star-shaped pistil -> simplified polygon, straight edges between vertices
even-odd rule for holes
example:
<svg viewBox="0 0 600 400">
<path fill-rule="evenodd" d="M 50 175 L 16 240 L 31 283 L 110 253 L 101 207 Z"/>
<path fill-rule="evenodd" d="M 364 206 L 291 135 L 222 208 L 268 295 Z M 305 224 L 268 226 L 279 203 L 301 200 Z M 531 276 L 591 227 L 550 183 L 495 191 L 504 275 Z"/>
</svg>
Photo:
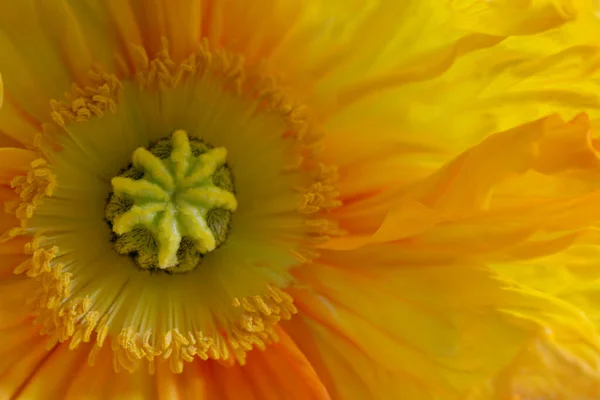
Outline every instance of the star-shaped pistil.
<svg viewBox="0 0 600 400">
<path fill-rule="evenodd" d="M 225 164 L 227 153 L 226 148 L 215 148 L 197 156 L 193 155 L 189 139 L 185 131 L 178 130 L 171 137 L 172 151 L 170 157 L 163 159 L 158 158 L 145 148 L 139 148 L 133 153 L 132 162 L 133 166 L 145 174 L 138 180 L 122 177 L 112 178 L 113 193 L 130 197 L 134 205 L 126 212 L 115 219 L 112 230 L 117 234 L 122 235 L 131 231 L 136 227 L 142 226 L 151 232 L 158 247 L 158 267 L 164 269 L 171 268 L 177 264 L 177 251 L 184 236 L 192 238 L 199 252 L 204 253 L 214 250 L 216 246 L 216 240 L 207 223 L 207 214 L 211 209 L 218 208 L 234 211 L 237 207 L 237 202 L 233 194 L 214 185 L 212 177 L 216 170 Z"/>
</svg>

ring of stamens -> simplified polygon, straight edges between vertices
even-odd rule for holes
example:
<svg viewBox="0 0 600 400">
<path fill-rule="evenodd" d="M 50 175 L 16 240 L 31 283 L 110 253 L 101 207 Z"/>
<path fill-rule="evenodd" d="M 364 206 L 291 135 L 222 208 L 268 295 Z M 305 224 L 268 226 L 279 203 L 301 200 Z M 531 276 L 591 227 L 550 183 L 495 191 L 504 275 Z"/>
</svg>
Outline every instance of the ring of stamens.
<svg viewBox="0 0 600 400">
<path fill-rule="evenodd" d="M 47 155 L 33 162 L 28 175 L 15 177 L 12 184 L 21 200 L 6 205 L 7 211 L 17 214 L 23 227 L 13 229 L 0 239 L 6 240 L 19 235 L 33 235 L 24 250 L 30 257 L 15 268 L 15 274 L 24 274 L 39 282 L 39 290 L 29 298 L 36 306 L 36 321 L 49 338 L 48 347 L 67 340 L 71 349 L 85 342 L 95 343 L 90 358 L 91 363 L 106 340 L 112 343 L 115 369 L 135 370 L 144 359 L 152 373 L 156 358 L 169 359 L 172 371 L 181 372 L 185 361 L 192 361 L 194 357 L 244 363 L 246 353 L 253 348 L 264 349 L 266 345 L 277 339 L 277 322 L 289 318 L 297 311 L 290 296 L 278 287 L 285 284 L 283 279 L 265 282 L 262 289 L 227 299 L 230 307 L 210 324 L 208 329 L 202 324 L 165 324 L 159 321 L 151 321 L 150 325 L 128 325 L 114 317 L 122 311 L 109 307 L 99 309 L 97 292 L 84 291 L 89 287 L 71 289 L 78 273 L 76 263 L 64 263 L 64 249 L 57 235 L 34 225 L 37 208 L 60 191 L 60 176 L 56 176 Z M 243 60 L 225 52 L 212 52 L 205 41 L 189 59 L 177 64 L 170 58 L 165 41 L 163 50 L 152 61 L 140 47 L 136 54 L 136 80 L 143 91 L 153 93 L 206 79 L 217 81 L 225 92 L 256 102 L 258 112 L 274 113 L 286 119 L 289 130 L 281 139 L 295 142 L 289 164 L 281 166 L 282 170 L 299 172 L 305 178 L 302 184 L 293 187 L 299 198 L 296 211 L 303 217 L 304 225 L 297 246 L 286 249 L 298 263 L 308 261 L 317 254 L 311 247 L 328 236 L 341 233 L 334 223 L 323 217 L 322 212 L 338 206 L 335 167 L 325 165 L 316 159 L 319 137 L 308 122 L 302 109 L 289 101 L 274 79 L 264 76 L 260 70 L 245 70 Z M 44 134 L 37 142 L 45 155 L 60 149 L 59 141 L 66 127 L 116 111 L 123 85 L 115 76 L 94 70 L 91 76 L 92 85 L 86 88 L 76 87 L 65 101 L 51 100 L 53 124 L 44 124 Z M 122 252 L 128 254 L 138 252 L 138 266 L 145 269 L 185 270 L 197 266 L 197 257 L 213 246 L 205 230 L 189 239 L 183 234 L 173 258 L 174 246 L 166 240 L 162 258 L 158 260 L 158 250 L 151 252 L 151 261 L 139 261 L 140 253 L 132 241 L 115 239 L 114 247 L 123 246 Z M 105 206 L 106 219 L 123 237 L 142 226 L 158 238 L 161 234 L 160 224 L 127 224 L 122 220 L 135 204 L 135 199 L 118 198 L 127 191 L 126 184 L 139 179 L 145 171 L 141 161 L 137 167 L 133 161 L 132 166 L 122 171 L 116 185 L 118 189 Z M 227 238 L 228 228 L 224 222 L 234 208 L 231 201 L 228 208 L 216 208 L 203 218 L 214 238 L 214 249 Z M 153 144 L 146 150 L 159 161 L 177 154 L 170 142 L 181 133 Z M 234 193 L 231 178 L 222 167 L 214 171 L 212 183 L 229 193 Z M 192 157 L 201 156 L 194 153 L 194 140 L 190 139 Z M 180 276 L 165 277 L 149 274 L 157 278 L 176 279 Z M 203 269 L 198 268 L 189 274 L 195 274 Z M 182 255 L 180 251 L 187 251 L 192 255 Z M 203 154 L 211 153 L 208 145 Z M 148 153 L 139 151 L 143 158 Z M 144 276 L 142 271 L 131 271 Z"/>
<path fill-rule="evenodd" d="M 178 130 L 168 139 L 159 141 L 148 149 L 138 148 L 133 154 L 132 165 L 112 180 L 113 191 L 110 195 L 105 210 L 105 217 L 115 234 L 115 249 L 118 253 L 131 256 L 140 268 L 152 270 L 166 270 L 172 273 L 188 272 L 199 266 L 203 254 L 212 251 L 226 240 L 232 214 L 238 206 L 235 198 L 231 171 L 225 163 L 227 152 L 224 148 L 211 148 L 199 140 L 190 140 L 186 132 Z"/>
</svg>

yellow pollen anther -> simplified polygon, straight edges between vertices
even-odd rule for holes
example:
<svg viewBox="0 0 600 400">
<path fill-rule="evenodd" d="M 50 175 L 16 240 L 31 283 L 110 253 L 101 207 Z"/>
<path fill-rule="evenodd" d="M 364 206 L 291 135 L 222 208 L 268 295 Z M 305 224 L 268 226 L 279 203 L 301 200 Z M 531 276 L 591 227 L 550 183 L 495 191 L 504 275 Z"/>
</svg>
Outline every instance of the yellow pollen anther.
<svg viewBox="0 0 600 400">
<path fill-rule="evenodd" d="M 127 210 L 113 206 L 115 201 L 107 203 L 107 217 L 112 223 L 112 229 L 119 236 L 130 234 L 129 242 L 140 242 L 135 233 L 142 229 L 150 233 L 156 245 L 157 267 L 161 269 L 170 269 L 180 264 L 181 252 L 186 246 L 184 238 L 191 242 L 196 251 L 203 254 L 213 250 L 218 246 L 217 236 L 208 223 L 210 211 L 218 209 L 233 212 L 237 207 L 237 202 L 233 193 L 223 188 L 213 179 L 217 171 L 225 165 L 227 152 L 224 148 L 207 149 L 201 154 L 195 151 L 185 131 L 178 130 L 170 137 L 170 154 L 139 148 L 133 153 L 132 166 L 142 174 L 137 177 L 119 176 L 112 179 L 113 195 L 130 204 Z M 121 253 L 129 253 L 137 248 L 120 244 L 116 249 Z"/>
<path fill-rule="evenodd" d="M 37 159 L 32 162 L 30 171 L 24 176 L 17 176 L 11 181 L 11 185 L 19 196 L 18 200 L 5 203 L 5 210 L 16 215 L 20 219 L 22 227 L 26 227 L 28 219 L 32 217 L 37 206 L 41 204 L 43 197 L 47 196 L 51 196 L 57 185 L 57 179 L 53 172 L 48 168 L 47 161 L 43 159 Z"/>
</svg>

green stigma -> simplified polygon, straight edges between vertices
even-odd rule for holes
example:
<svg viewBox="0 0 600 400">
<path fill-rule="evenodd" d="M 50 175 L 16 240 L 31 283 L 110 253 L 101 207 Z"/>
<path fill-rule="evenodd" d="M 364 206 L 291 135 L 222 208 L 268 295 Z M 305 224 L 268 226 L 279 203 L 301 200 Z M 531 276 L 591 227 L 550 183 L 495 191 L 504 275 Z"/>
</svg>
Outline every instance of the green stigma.
<svg viewBox="0 0 600 400">
<path fill-rule="evenodd" d="M 170 272 L 186 272 L 195 268 L 200 262 L 203 255 L 215 249 L 226 240 L 232 212 L 238 207 L 233 191 L 231 172 L 226 164 L 226 148 L 211 148 L 197 139 L 190 140 L 185 131 L 178 130 L 168 139 L 161 140 L 149 148 L 138 148 L 132 155 L 132 165 L 111 181 L 113 190 L 106 205 L 105 215 L 115 235 L 115 249 L 118 253 L 131 255 L 140 268 L 152 270 L 166 270 Z"/>
</svg>

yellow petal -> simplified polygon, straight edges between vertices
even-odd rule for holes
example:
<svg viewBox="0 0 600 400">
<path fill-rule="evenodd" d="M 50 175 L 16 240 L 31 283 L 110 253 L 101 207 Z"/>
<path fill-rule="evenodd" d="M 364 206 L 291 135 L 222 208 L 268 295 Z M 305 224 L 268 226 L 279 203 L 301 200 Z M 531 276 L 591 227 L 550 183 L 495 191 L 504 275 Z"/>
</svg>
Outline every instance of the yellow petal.
<svg viewBox="0 0 600 400">
<path fill-rule="evenodd" d="M 17 4 L 0 6 L 0 66 L 3 76 L 5 91 L 9 93 L 23 109 L 40 121 L 44 121 L 50 113 L 49 98 L 61 98 L 64 93 L 70 89 L 73 80 L 65 61 L 61 56 L 60 42 L 52 42 L 44 28 L 44 21 L 38 13 L 37 5 L 30 1 L 24 1 Z"/>
<path fill-rule="evenodd" d="M 412 400 L 419 400 L 436 398 L 433 393 L 435 389 L 424 386 L 413 377 L 384 370 L 366 353 L 362 351 L 353 343 L 307 318 L 299 317 L 289 321 L 286 325 L 299 346 L 309 359 L 328 389 L 334 399 L 360 400 L 371 398 L 408 398 Z"/>
<path fill-rule="evenodd" d="M 175 61 L 180 61 L 188 57 L 195 47 L 197 42 L 202 36 L 202 22 L 205 17 L 204 12 L 208 5 L 201 1 L 195 1 L 177 0 L 173 1 L 155 0 L 140 0 L 131 2 L 131 17 L 135 16 L 139 22 L 139 26 L 144 39 L 144 43 L 151 55 L 160 51 L 162 38 L 166 38 L 171 45 L 171 55 Z M 113 7 L 115 14 L 120 13 L 117 9 L 127 6 L 117 4 L 123 2 L 114 2 Z"/>
<path fill-rule="evenodd" d="M 312 356 L 318 372 L 329 378 L 325 380 L 332 395 L 342 398 L 381 398 L 390 393 L 399 393 L 403 387 L 416 399 L 425 398 L 452 399 L 467 391 L 473 385 L 502 368 L 516 355 L 534 327 L 518 325 L 507 320 L 500 311 L 503 307 L 518 306 L 519 301 L 514 295 L 499 289 L 491 272 L 463 264 L 441 267 L 422 265 L 399 268 L 398 253 L 394 248 L 374 248 L 369 258 L 364 253 L 330 254 L 339 265 L 305 265 L 293 272 L 298 280 L 307 285 L 307 289 L 292 291 L 301 315 L 309 322 L 303 323 L 292 321 L 289 331 L 304 352 Z M 388 267 L 383 267 L 384 259 L 373 254 L 388 254 L 392 260 Z M 380 386 L 378 376 L 386 377 L 388 385 Z M 456 293 L 456 287 L 461 287 L 461 294 Z"/>
<path fill-rule="evenodd" d="M 36 328 L 30 325 L 25 325 L 10 332 L 0 331 L 0 337 L 4 343 L 10 343 L 11 347 L 2 347 L 0 351 L 0 397 L 5 398 L 16 397 L 20 395 L 22 387 L 32 375 L 38 365 L 43 364 L 49 355 L 42 337 L 41 339 Z M 10 336 L 17 336 L 21 339 L 17 340 Z"/>
<path fill-rule="evenodd" d="M 573 1 L 534 0 L 535 1 L 503 0 L 490 2 L 473 0 L 453 0 L 451 3 L 455 13 L 454 21 L 458 28 L 502 36 L 531 34 L 557 27 L 576 17 L 576 9 Z"/>
<path fill-rule="evenodd" d="M 421 201 L 432 206 L 448 216 L 458 216 L 483 210 L 489 207 L 494 188 L 506 180 L 533 170 L 545 173 L 551 173 L 570 168 L 579 168 L 583 165 L 598 163 L 597 157 L 589 145 L 588 137 L 589 127 L 587 117 L 583 115 L 566 124 L 558 116 L 554 115 L 510 130 L 492 135 L 480 144 L 468 150 L 424 182 L 423 187 L 417 190 L 422 191 Z M 575 143 L 578 147 L 569 146 L 567 151 L 561 151 L 565 144 Z"/>
<path fill-rule="evenodd" d="M 581 344 L 576 341 L 570 341 L 567 346 L 558 342 L 552 335 L 541 334 L 539 338 L 534 339 L 498 376 L 482 385 L 473 389 L 468 397 L 469 400 L 480 400 L 510 398 L 509 396 L 517 396 L 514 398 L 547 398 L 582 399 L 594 399 L 600 397 L 600 372 L 596 353 L 582 347 L 580 350 L 587 351 L 587 357 L 582 357 L 572 350 Z"/>
</svg>

